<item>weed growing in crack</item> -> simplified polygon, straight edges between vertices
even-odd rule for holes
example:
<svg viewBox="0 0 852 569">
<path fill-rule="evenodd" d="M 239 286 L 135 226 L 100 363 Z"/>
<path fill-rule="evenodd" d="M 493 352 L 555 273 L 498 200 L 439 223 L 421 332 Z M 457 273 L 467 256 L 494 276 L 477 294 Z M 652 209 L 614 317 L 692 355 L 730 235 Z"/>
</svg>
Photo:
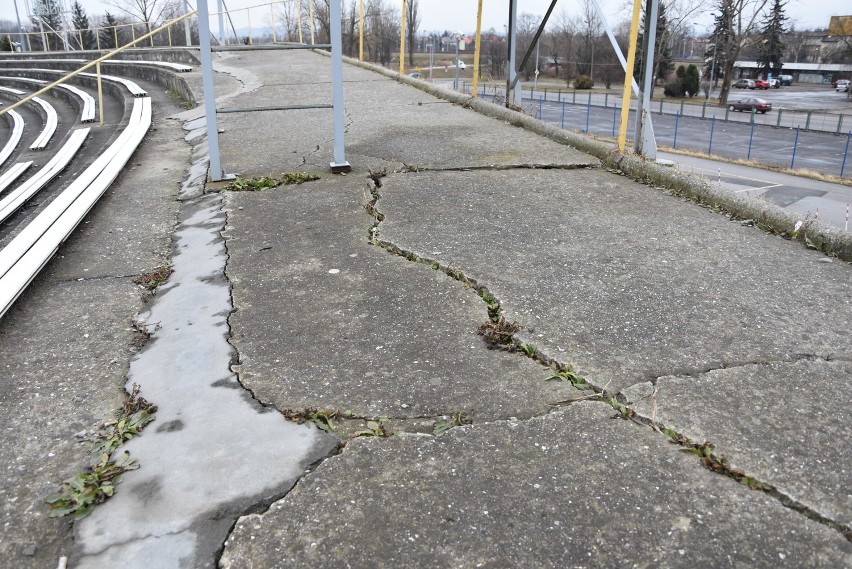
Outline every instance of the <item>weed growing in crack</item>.
<svg viewBox="0 0 852 569">
<path fill-rule="evenodd" d="M 131 393 L 127 395 L 122 407 L 116 414 L 115 420 L 109 422 L 95 435 L 92 451 L 95 456 L 94 464 L 64 481 L 59 493 L 45 498 L 50 510 L 50 517 L 60 517 L 71 514 L 77 519 L 81 519 L 90 513 L 95 506 L 105 501 L 114 494 L 116 486 L 121 480 L 121 473 L 139 468 L 138 462 L 126 451 L 114 456 L 114 452 L 121 444 L 141 434 L 142 429 L 154 419 L 157 408 L 139 395 L 140 387 L 134 383 Z"/>
<path fill-rule="evenodd" d="M 501 349 L 510 350 L 514 343 L 513 337 L 522 327 L 516 322 L 510 322 L 500 315 L 496 321 L 489 319 L 480 326 L 477 331 L 478 335 L 482 336 L 484 340 L 490 349 Z"/>
<path fill-rule="evenodd" d="M 473 409 L 468 411 L 461 411 L 454 413 L 447 418 L 441 418 L 434 422 L 433 435 L 437 436 L 441 436 L 452 428 L 473 423 L 473 417 L 474 413 Z"/>
<path fill-rule="evenodd" d="M 578 390 L 583 391 L 592 390 L 592 386 L 581 376 L 569 368 L 563 368 L 562 370 L 555 372 L 545 380 L 556 380 L 571 384 Z"/>
<path fill-rule="evenodd" d="M 388 429 L 386 425 L 388 418 L 386 417 L 380 417 L 378 420 L 366 422 L 366 429 L 358 431 L 354 433 L 354 437 L 386 437 L 390 436 L 394 433 Z"/>
<path fill-rule="evenodd" d="M 381 187 L 382 183 L 381 184 L 381 179 L 387 176 L 388 172 L 386 168 L 383 168 L 379 170 L 369 170 L 368 176 L 374 183 L 377 188 Z"/>
<path fill-rule="evenodd" d="M 683 435 L 667 427 L 662 432 L 671 439 L 673 443 L 679 445 L 682 451 L 694 454 L 700 458 L 703 466 L 709 470 L 728 476 L 754 490 L 771 491 L 772 487 L 762 483 L 753 478 L 748 476 L 742 471 L 731 467 L 726 458 L 715 454 L 713 444 L 709 442 L 699 444 L 692 441 Z"/>
<path fill-rule="evenodd" d="M 532 344 L 529 344 L 525 342 L 521 342 L 519 346 L 520 351 L 522 351 L 527 357 L 531 358 L 535 358 L 538 352 L 538 350 L 536 346 Z"/>
<path fill-rule="evenodd" d="M 286 419 L 302 424 L 306 422 L 310 422 L 316 425 L 320 429 L 328 433 L 335 432 L 333 421 L 338 415 L 338 411 L 333 409 L 327 410 L 320 410 L 311 407 L 303 409 L 283 409 L 282 413 Z"/>
<path fill-rule="evenodd" d="M 132 281 L 133 283 L 141 286 L 150 291 L 154 289 L 161 284 L 166 281 L 172 272 L 172 268 L 168 265 L 164 265 L 156 268 L 149 272 L 134 277 Z"/>
</svg>

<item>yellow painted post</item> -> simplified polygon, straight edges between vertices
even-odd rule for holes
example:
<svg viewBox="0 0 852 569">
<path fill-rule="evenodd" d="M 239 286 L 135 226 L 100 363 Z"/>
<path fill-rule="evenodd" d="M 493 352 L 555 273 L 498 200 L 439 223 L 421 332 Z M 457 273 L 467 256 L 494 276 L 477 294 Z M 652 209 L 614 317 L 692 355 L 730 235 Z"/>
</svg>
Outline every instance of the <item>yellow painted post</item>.
<svg viewBox="0 0 852 569">
<path fill-rule="evenodd" d="M 363 62 L 364 33 L 364 0 L 360 0 L 359 30 L 359 60 Z"/>
<path fill-rule="evenodd" d="M 302 21 L 301 10 L 302 0 L 298 0 L 297 7 L 298 34 L 299 42 L 300 44 L 304 43 L 303 40 Z"/>
<path fill-rule="evenodd" d="M 249 44 L 252 44 L 252 26 L 251 21 L 250 8 L 249 8 L 245 11 L 247 11 L 247 18 L 249 33 Z"/>
<path fill-rule="evenodd" d="M 154 47 L 154 36 L 150 35 L 149 38 L 150 47 Z M 147 32 L 150 34 L 151 30 L 151 26 L 149 21 L 146 24 Z"/>
<path fill-rule="evenodd" d="M 100 66 L 100 61 L 96 65 L 97 84 L 98 90 L 98 105 L 99 109 L 100 125 L 103 126 L 104 122 L 104 114 L 103 99 L 102 82 Z"/>
<path fill-rule="evenodd" d="M 135 32 L 135 27 L 132 23 L 130 26 L 131 28 L 132 36 L 132 40 L 135 44 L 136 39 Z"/>
<path fill-rule="evenodd" d="M 400 75 L 404 75 L 405 65 L 405 46 L 406 24 L 407 0 L 402 0 L 402 16 L 401 20 L 400 59 L 399 71 Z"/>
<path fill-rule="evenodd" d="M 96 40 L 96 45 L 98 50 L 100 50 L 101 49 L 100 44 L 100 28 L 96 28 L 95 34 Z"/>
<path fill-rule="evenodd" d="M 629 43 L 628 55 L 626 65 L 622 100 L 621 119 L 617 144 L 619 153 L 625 153 L 626 138 L 630 107 L 630 96 L 632 85 L 632 76 L 637 48 L 638 28 L 639 28 L 641 0 L 634 0 Z"/>
<path fill-rule="evenodd" d="M 169 27 L 167 31 L 168 31 L 168 41 L 169 47 L 172 47 L 172 40 L 171 27 Z"/>
<path fill-rule="evenodd" d="M 311 0 L 309 6 L 310 25 L 311 35 L 311 45 L 315 44 L 314 21 L 314 4 L 312 0 Z"/>
<path fill-rule="evenodd" d="M 77 30 L 78 32 L 79 41 L 80 49 L 83 50 L 84 48 L 83 41 L 82 30 Z"/>
<path fill-rule="evenodd" d="M 115 26 L 113 27 L 114 37 L 114 48 L 117 48 L 119 44 L 118 43 L 117 30 L 117 26 Z"/>
<path fill-rule="evenodd" d="M 473 74 L 472 97 L 477 97 L 479 75 L 480 63 L 481 30 L 483 4 L 483 0 L 478 0 L 477 25 L 476 30 Z"/>
<path fill-rule="evenodd" d="M 269 6 L 270 7 L 270 11 L 272 34 L 272 38 L 273 44 L 276 43 L 276 33 L 275 16 L 273 6 L 271 3 Z"/>
</svg>

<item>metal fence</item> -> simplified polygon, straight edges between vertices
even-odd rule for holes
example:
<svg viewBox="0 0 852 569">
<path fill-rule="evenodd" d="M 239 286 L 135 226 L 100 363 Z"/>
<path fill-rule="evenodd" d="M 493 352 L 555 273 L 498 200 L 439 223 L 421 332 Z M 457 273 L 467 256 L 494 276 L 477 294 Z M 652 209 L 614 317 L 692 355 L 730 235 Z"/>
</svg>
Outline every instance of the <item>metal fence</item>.
<svg viewBox="0 0 852 569">
<path fill-rule="evenodd" d="M 659 146 L 693 151 L 734 159 L 745 159 L 768 165 L 793 169 L 802 169 L 849 178 L 852 167 L 848 160 L 852 130 L 840 130 L 846 119 L 845 129 L 852 128 L 852 118 L 847 115 L 799 111 L 775 112 L 764 114 L 735 112 L 713 105 L 693 105 L 668 100 L 652 101 L 651 107 L 655 136 Z M 546 122 L 565 128 L 608 138 L 616 137 L 620 116 L 620 96 L 572 90 L 525 90 L 522 101 L 524 111 Z M 505 91 L 498 86 L 482 86 L 477 96 L 502 104 Z M 633 132 L 636 102 L 632 101 L 628 132 Z M 464 83 L 462 88 L 469 93 L 470 86 Z"/>
</svg>

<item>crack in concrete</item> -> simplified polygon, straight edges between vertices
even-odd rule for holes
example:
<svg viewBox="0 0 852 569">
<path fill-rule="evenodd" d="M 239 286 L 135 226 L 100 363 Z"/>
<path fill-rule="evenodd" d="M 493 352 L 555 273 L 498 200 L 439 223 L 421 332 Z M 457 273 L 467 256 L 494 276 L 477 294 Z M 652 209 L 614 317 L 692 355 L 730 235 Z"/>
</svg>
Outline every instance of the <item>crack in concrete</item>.
<svg viewBox="0 0 852 569">
<path fill-rule="evenodd" d="M 83 277 L 59 279 L 58 282 L 68 283 L 77 282 L 88 282 L 112 280 L 126 279 L 141 276 L 140 272 L 131 274 L 117 275 L 104 275 L 87 277 Z"/>
<path fill-rule="evenodd" d="M 404 250 L 391 242 L 379 238 L 379 225 L 386 217 L 376 208 L 381 196 L 379 190 L 382 186 L 381 180 L 387 173 L 371 173 L 369 179 L 373 182 L 370 186 L 371 200 L 364 208 L 376 220 L 371 226 L 369 232 L 369 242 L 393 254 L 414 262 L 424 264 L 435 270 L 439 270 L 465 285 L 474 289 L 489 306 L 489 314 L 493 320 L 501 316 L 500 303 L 487 288 L 459 269 L 443 265 L 435 260 L 422 257 L 411 251 Z M 741 471 L 737 471 L 727 466 L 727 460 L 723 455 L 702 457 L 702 465 L 709 470 L 744 484 L 773 498 L 782 505 L 814 521 L 839 532 L 846 539 L 852 543 L 852 526 L 843 525 L 823 515 L 780 491 L 772 485 L 764 482 Z M 648 418 L 638 414 L 630 407 L 621 392 L 614 393 L 581 379 L 592 393 L 561 403 L 568 404 L 585 400 L 599 402 L 610 405 L 620 416 L 642 426 L 646 426 L 665 436 L 698 447 L 687 438 L 673 429 L 660 430 L 660 425 Z M 543 365 L 558 370 L 572 370 L 569 366 L 537 350 L 533 354 L 517 353 L 535 360 Z M 791 362 L 806 360 L 830 361 L 844 358 L 810 354 L 794 354 L 790 357 L 774 361 Z M 752 365 L 769 365 L 770 361 L 740 362 L 739 363 L 705 370 L 697 373 L 708 373 L 715 370 Z M 713 449 L 712 443 L 706 441 L 703 446 Z M 664 376 L 659 376 L 651 382 L 656 388 L 656 381 Z M 553 404 L 554 410 L 560 406 L 558 402 Z M 551 414 L 552 410 L 536 416 Z M 710 465 L 706 458 L 712 458 Z"/>
<path fill-rule="evenodd" d="M 568 170 L 597 169 L 601 168 L 599 164 L 539 164 L 531 163 L 496 165 L 474 166 L 459 166 L 438 168 L 425 166 L 411 165 L 403 163 L 404 167 L 399 173 L 423 172 L 463 172 L 486 171 L 536 170 Z"/>
</svg>

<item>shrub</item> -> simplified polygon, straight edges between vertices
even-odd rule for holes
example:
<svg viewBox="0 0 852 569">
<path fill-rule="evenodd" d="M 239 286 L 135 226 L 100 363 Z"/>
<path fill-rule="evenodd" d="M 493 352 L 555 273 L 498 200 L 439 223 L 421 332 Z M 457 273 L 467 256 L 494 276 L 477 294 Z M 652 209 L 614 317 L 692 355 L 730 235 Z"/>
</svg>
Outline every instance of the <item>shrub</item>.
<svg viewBox="0 0 852 569">
<path fill-rule="evenodd" d="M 589 76 L 581 75 L 575 79 L 574 84 L 574 89 L 590 89 L 594 87 L 594 82 Z"/>
</svg>

